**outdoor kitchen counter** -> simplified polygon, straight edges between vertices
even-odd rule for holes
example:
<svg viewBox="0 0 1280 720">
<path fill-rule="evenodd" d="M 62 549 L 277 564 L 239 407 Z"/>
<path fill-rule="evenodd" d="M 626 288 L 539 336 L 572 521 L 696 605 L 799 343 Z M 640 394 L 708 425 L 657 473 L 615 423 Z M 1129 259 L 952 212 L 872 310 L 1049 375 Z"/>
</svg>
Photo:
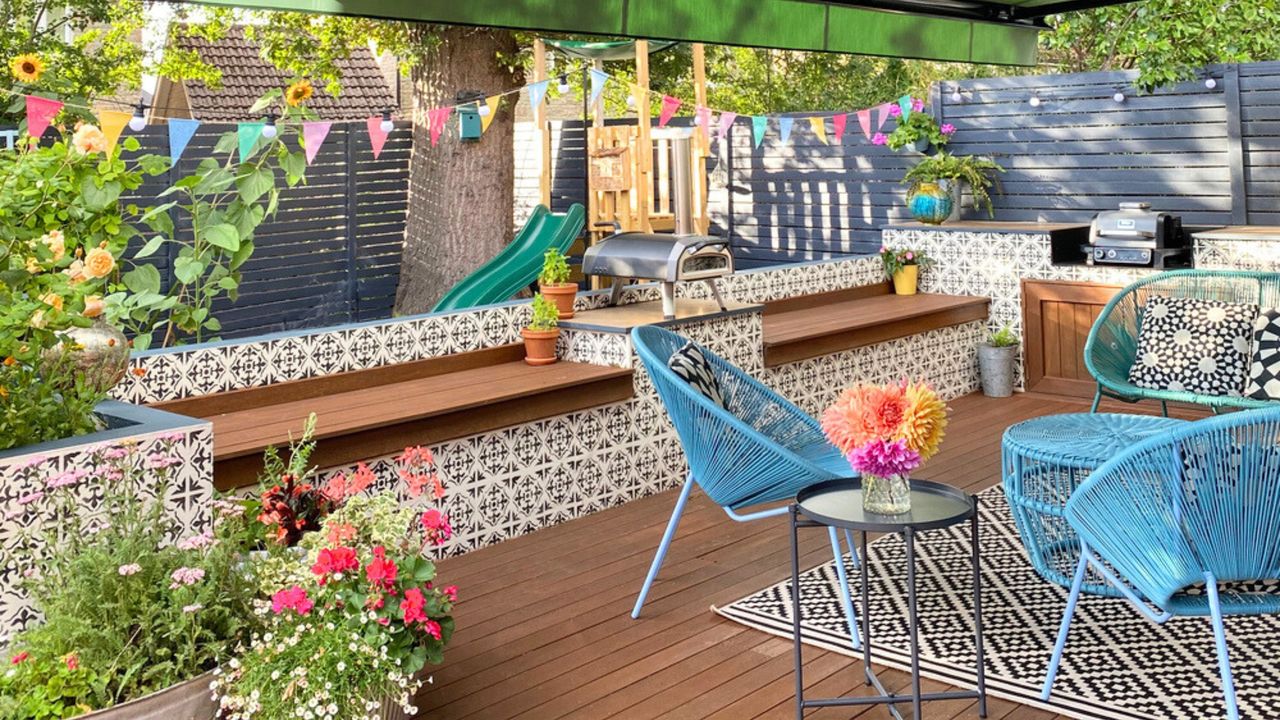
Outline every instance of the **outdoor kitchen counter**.
<svg viewBox="0 0 1280 720">
<path fill-rule="evenodd" d="M 1280 226 L 1248 225 L 1246 226 L 1230 226 L 1192 233 L 1195 240 L 1221 241 L 1280 241 Z"/>
<path fill-rule="evenodd" d="M 892 230 L 976 233 L 1042 234 L 1050 237 L 1076 234 L 1083 238 L 1087 236 L 1089 223 L 1048 223 L 1001 221 L 997 220 L 963 220 L 939 225 L 933 225 L 917 222 L 894 223 L 886 226 L 882 230 Z"/>
</svg>

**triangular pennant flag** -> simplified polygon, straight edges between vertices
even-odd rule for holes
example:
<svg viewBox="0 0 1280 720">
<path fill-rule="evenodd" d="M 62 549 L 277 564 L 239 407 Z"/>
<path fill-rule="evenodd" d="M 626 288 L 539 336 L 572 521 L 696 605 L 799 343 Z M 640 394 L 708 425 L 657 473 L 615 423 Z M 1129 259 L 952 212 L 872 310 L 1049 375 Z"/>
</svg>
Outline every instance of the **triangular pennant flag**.
<svg viewBox="0 0 1280 720">
<path fill-rule="evenodd" d="M 442 107 L 429 111 L 429 127 L 431 143 L 434 148 L 437 144 L 453 110 L 453 107 Z"/>
<path fill-rule="evenodd" d="M 704 138 L 710 139 L 710 129 L 712 117 L 712 112 L 710 108 L 703 106 L 696 106 L 694 124 L 701 128 Z"/>
<path fill-rule="evenodd" d="M 767 128 L 768 117 L 764 116 L 753 116 L 752 120 L 754 144 L 757 149 L 762 144 Z"/>
<path fill-rule="evenodd" d="M 63 103 L 56 100 L 30 95 L 25 96 L 28 133 L 32 138 L 39 139 L 44 133 L 63 107 Z"/>
<path fill-rule="evenodd" d="M 718 125 L 718 138 L 721 140 L 725 139 L 728 131 L 738 116 L 737 113 L 726 111 L 721 113 Z"/>
<path fill-rule="evenodd" d="M 488 97 L 485 101 L 488 111 L 486 114 L 481 115 L 482 134 L 486 131 L 496 116 L 502 97 L 498 95 Z"/>
<path fill-rule="evenodd" d="M 602 93 L 610 76 L 606 72 L 594 68 L 590 70 L 590 92 L 589 105 L 594 106 Z"/>
<path fill-rule="evenodd" d="M 247 162 L 252 155 L 252 152 L 263 132 L 266 123 L 260 122 L 242 122 L 237 124 L 237 131 L 240 162 Z"/>
<path fill-rule="evenodd" d="M 666 95 L 662 97 L 660 113 L 658 124 L 660 128 L 665 127 L 681 106 L 682 102 L 680 99 Z"/>
<path fill-rule="evenodd" d="M 303 123 L 303 145 L 307 166 L 312 164 L 320 148 L 332 128 L 332 121 L 309 121 Z"/>
<path fill-rule="evenodd" d="M 389 133 L 383 131 L 381 125 L 383 119 L 379 116 L 371 116 L 366 119 L 366 125 L 370 138 L 372 152 L 375 159 L 379 157 Z"/>
<path fill-rule="evenodd" d="M 898 105 L 901 111 L 901 121 L 906 123 L 912 111 L 912 98 L 908 95 L 904 95 L 898 99 Z"/>
<path fill-rule="evenodd" d="M 893 107 L 894 103 L 884 103 L 878 107 L 876 128 L 876 132 L 882 129 L 886 120 L 890 115 L 890 108 Z"/>
<path fill-rule="evenodd" d="M 171 164 L 175 166 L 200 125 L 200 121 L 192 119 L 169 119 L 167 122 L 169 138 L 169 147 Z"/>
<path fill-rule="evenodd" d="M 843 113 L 833 116 L 833 122 L 835 137 L 837 143 L 842 143 L 842 139 L 846 128 L 848 114 Z"/>
<path fill-rule="evenodd" d="M 872 136 L 871 125 L 871 109 L 865 109 L 857 112 L 857 119 L 865 137 L 869 140 Z"/>
<path fill-rule="evenodd" d="M 788 141 L 791 133 L 794 120 L 792 117 L 779 117 L 778 121 L 781 141 L 785 145 Z"/>
<path fill-rule="evenodd" d="M 99 124 L 107 143 L 108 153 L 114 148 L 123 130 L 132 118 L 132 114 L 119 111 L 104 110 L 99 113 Z"/>
<path fill-rule="evenodd" d="M 548 91 L 548 80 L 543 80 L 538 82 L 532 83 L 526 86 L 526 88 L 531 108 L 536 109 L 539 107 L 545 98 Z"/>
<path fill-rule="evenodd" d="M 828 144 L 825 126 L 825 118 L 815 116 L 807 118 L 813 132 L 823 144 Z"/>
</svg>

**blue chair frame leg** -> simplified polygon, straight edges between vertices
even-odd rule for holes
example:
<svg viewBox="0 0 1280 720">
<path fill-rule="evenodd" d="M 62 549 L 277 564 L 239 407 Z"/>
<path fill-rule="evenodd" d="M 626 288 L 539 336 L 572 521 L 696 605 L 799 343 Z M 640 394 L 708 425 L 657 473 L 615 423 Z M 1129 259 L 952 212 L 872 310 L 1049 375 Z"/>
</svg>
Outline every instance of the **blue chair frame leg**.
<svg viewBox="0 0 1280 720">
<path fill-rule="evenodd" d="M 860 650 L 862 645 L 858 628 L 857 618 L 852 603 L 848 578 L 843 561 L 843 553 L 837 532 L 834 527 L 829 527 L 829 536 L 833 552 L 843 609 L 845 613 L 853 649 Z M 859 563 L 858 557 L 847 530 L 846 539 L 850 549 L 850 554 L 854 567 L 857 568 Z"/>
<path fill-rule="evenodd" d="M 1209 603 L 1221 678 L 1229 720 L 1239 720 L 1239 712 L 1225 635 L 1225 626 L 1220 604 L 1216 580 L 1211 573 L 1205 573 L 1206 591 Z"/>
<path fill-rule="evenodd" d="M 694 485 L 694 480 L 690 475 L 687 479 L 678 499 L 646 578 L 638 596 L 631 615 L 633 619 L 639 618 L 644 603 L 662 564 L 679 525 L 679 521 Z"/>
<path fill-rule="evenodd" d="M 1088 563 L 1088 552 L 1087 547 L 1082 547 L 1080 558 L 1075 572 L 1066 607 L 1045 680 L 1041 695 L 1041 699 L 1045 701 L 1049 700 L 1054 682 L 1060 666 L 1075 609 L 1079 599 Z"/>
</svg>

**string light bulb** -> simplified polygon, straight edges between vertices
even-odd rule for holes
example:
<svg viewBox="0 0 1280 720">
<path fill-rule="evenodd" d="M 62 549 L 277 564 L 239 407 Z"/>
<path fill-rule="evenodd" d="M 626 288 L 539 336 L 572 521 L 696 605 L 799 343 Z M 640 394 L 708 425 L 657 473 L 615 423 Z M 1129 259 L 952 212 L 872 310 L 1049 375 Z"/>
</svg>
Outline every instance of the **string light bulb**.
<svg viewBox="0 0 1280 720">
<path fill-rule="evenodd" d="M 557 88 L 560 93 L 565 93 L 569 91 L 570 87 L 566 72 L 559 75 Z"/>
<path fill-rule="evenodd" d="M 959 87 L 954 85 L 951 97 L 952 103 L 958 103 L 962 102 L 963 98 Z"/>
<path fill-rule="evenodd" d="M 636 100 L 634 95 L 628 95 L 626 99 L 626 104 L 628 108 L 633 109 L 636 107 Z"/>
<path fill-rule="evenodd" d="M 145 129 L 147 123 L 145 115 L 146 109 L 146 105 L 141 101 L 136 105 L 134 113 L 128 123 L 129 128 L 135 132 L 139 132 Z"/>
<path fill-rule="evenodd" d="M 382 117 L 380 125 L 380 128 L 383 133 L 390 133 L 394 128 L 391 111 L 390 109 L 385 109 L 382 113 Z"/>
<path fill-rule="evenodd" d="M 1124 92 L 1120 90 L 1116 90 L 1112 97 L 1113 101 L 1117 103 L 1121 103 L 1125 102 L 1126 98 Z"/>
<path fill-rule="evenodd" d="M 268 140 L 273 139 L 278 135 L 278 129 L 275 122 L 275 116 L 273 112 L 267 116 L 262 132 L 262 136 Z"/>
<path fill-rule="evenodd" d="M 1207 76 L 1204 81 L 1204 85 L 1207 89 L 1212 90 L 1216 88 L 1217 82 L 1215 78 L 1211 76 Z"/>
<path fill-rule="evenodd" d="M 1039 107 L 1042 101 L 1038 93 L 1033 93 L 1028 102 L 1033 107 Z"/>
<path fill-rule="evenodd" d="M 487 117 L 491 113 L 490 108 L 487 102 L 478 105 L 477 112 L 479 116 L 483 117 Z"/>
</svg>

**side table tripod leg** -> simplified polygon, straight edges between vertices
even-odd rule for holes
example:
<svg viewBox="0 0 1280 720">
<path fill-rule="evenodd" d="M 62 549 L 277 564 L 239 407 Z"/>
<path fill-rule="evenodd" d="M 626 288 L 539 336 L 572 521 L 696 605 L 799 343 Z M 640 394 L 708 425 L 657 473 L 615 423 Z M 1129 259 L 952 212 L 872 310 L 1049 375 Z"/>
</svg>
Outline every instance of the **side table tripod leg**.
<svg viewBox="0 0 1280 720">
<path fill-rule="evenodd" d="M 921 683 L 919 661 L 918 615 L 918 604 L 915 565 L 916 560 L 915 553 L 914 531 L 911 527 L 907 527 L 904 532 L 906 551 L 909 612 L 909 630 L 911 653 L 912 704 L 915 718 L 919 720 L 922 716 Z"/>
<path fill-rule="evenodd" d="M 789 507 L 790 527 L 792 603 L 794 643 L 794 669 L 796 693 L 796 714 L 797 720 L 802 720 L 804 711 L 802 664 L 800 597 L 799 576 L 797 509 L 795 505 Z"/>
<path fill-rule="evenodd" d="M 864 669 L 864 679 L 867 686 L 873 685 L 871 662 L 871 634 L 869 596 L 869 578 L 867 549 L 868 541 L 866 532 L 862 530 L 860 540 L 860 550 L 861 560 L 860 565 L 862 606 L 861 611 L 863 630 L 861 638 L 862 642 Z"/>
<path fill-rule="evenodd" d="M 981 603 L 981 588 L 982 584 L 980 559 L 979 538 L 978 498 L 973 497 L 974 513 L 971 519 L 971 546 L 973 569 L 974 596 L 975 638 L 977 657 L 976 673 L 977 679 L 979 717 L 987 718 L 987 711 L 985 673 L 985 655 L 983 637 L 983 625 Z"/>
</svg>

